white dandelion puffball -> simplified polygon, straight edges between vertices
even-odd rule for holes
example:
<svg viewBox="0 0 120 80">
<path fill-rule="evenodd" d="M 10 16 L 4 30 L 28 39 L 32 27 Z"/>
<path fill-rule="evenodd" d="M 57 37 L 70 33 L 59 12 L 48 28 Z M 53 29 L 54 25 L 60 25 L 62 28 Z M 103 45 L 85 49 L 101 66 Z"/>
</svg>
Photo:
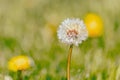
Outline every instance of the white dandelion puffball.
<svg viewBox="0 0 120 80">
<path fill-rule="evenodd" d="M 78 46 L 78 44 L 82 43 L 82 41 L 86 40 L 88 36 L 88 32 L 85 25 L 82 20 L 76 19 L 67 19 L 63 21 L 59 27 L 58 31 L 57 32 L 57 33 L 59 40 L 63 42 L 63 43 L 70 44 L 70 45 L 73 44 L 77 46 Z"/>
</svg>

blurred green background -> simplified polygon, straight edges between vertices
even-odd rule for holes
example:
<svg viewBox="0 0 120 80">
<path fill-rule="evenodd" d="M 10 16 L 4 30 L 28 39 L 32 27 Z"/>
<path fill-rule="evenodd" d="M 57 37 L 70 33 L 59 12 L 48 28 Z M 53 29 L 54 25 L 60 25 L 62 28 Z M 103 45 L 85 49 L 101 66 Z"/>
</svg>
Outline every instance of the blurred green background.
<svg viewBox="0 0 120 80">
<path fill-rule="evenodd" d="M 57 38 L 57 34 L 56 32 L 59 25 L 64 19 L 69 18 L 77 18 L 84 19 L 85 15 L 90 12 L 93 13 L 100 15 L 100 16 L 103 20 L 104 24 L 104 35 L 100 37 L 96 38 L 89 38 L 78 47 L 74 47 L 72 56 L 71 69 L 71 80 L 120 80 L 120 65 L 119 67 L 120 61 L 120 7 L 120 0 L 0 0 L 0 75 L 8 75 L 12 76 L 14 80 L 14 74 L 16 73 L 10 72 L 7 68 L 7 64 L 10 58 L 14 56 L 21 55 L 25 55 L 29 56 L 34 59 L 35 65 L 29 70 L 24 72 L 25 78 L 24 80 L 66 80 L 66 63 L 69 46 L 60 42 Z"/>
</svg>

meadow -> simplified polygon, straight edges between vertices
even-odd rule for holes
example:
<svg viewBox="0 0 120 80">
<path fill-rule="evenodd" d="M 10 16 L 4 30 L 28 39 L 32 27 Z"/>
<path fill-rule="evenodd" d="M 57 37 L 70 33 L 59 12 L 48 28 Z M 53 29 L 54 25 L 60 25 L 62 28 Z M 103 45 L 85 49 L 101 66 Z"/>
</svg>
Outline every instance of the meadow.
<svg viewBox="0 0 120 80">
<path fill-rule="evenodd" d="M 104 31 L 102 36 L 93 38 L 89 38 L 81 44 L 78 47 L 74 46 L 72 55 L 71 68 L 71 80 L 120 80 L 120 4 L 119 6 L 120 0 L 0 0 L 0 80 L 5 80 L 3 76 L 8 76 L 12 77 L 13 80 L 16 80 L 16 77 L 17 73 L 9 70 L 8 67 L 8 63 L 11 58 L 15 56 L 22 55 L 29 56 L 33 61 L 33 65 L 30 69 L 26 70 L 23 72 L 24 78 L 23 80 L 66 80 L 66 73 L 67 57 L 68 53 L 69 45 L 61 43 L 58 38 L 57 35 L 57 30 L 62 21 L 67 18 L 79 18 L 83 20 L 86 14 L 93 13 L 98 15 L 102 18 L 103 22 Z"/>
</svg>

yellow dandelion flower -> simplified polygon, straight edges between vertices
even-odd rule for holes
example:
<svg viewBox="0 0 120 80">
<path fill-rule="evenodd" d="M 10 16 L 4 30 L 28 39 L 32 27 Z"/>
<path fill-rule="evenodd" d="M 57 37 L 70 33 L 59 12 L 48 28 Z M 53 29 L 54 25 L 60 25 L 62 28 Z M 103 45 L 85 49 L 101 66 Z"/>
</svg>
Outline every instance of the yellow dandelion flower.
<svg viewBox="0 0 120 80">
<path fill-rule="evenodd" d="M 12 71 L 25 70 L 29 68 L 31 63 L 30 62 L 30 58 L 26 56 L 16 56 L 11 59 L 10 60 L 8 63 L 8 69 Z"/>
<path fill-rule="evenodd" d="M 85 22 L 89 35 L 89 37 L 98 37 L 102 35 L 103 33 L 103 22 L 100 16 L 97 15 L 92 13 L 90 13 L 86 15 L 85 18 Z"/>
</svg>

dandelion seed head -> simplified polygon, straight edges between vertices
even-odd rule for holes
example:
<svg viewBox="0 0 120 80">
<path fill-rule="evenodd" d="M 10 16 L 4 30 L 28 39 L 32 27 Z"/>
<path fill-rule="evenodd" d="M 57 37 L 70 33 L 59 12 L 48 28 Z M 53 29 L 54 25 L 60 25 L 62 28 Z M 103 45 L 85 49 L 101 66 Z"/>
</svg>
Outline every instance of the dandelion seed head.
<svg viewBox="0 0 120 80">
<path fill-rule="evenodd" d="M 88 32 L 85 25 L 82 20 L 76 19 L 71 19 L 67 18 L 69 19 L 64 20 L 59 27 L 57 32 L 58 38 L 58 39 L 64 43 L 69 44 L 73 44 L 77 46 L 81 43 L 82 43 L 82 41 L 86 40 L 88 36 Z"/>
</svg>

